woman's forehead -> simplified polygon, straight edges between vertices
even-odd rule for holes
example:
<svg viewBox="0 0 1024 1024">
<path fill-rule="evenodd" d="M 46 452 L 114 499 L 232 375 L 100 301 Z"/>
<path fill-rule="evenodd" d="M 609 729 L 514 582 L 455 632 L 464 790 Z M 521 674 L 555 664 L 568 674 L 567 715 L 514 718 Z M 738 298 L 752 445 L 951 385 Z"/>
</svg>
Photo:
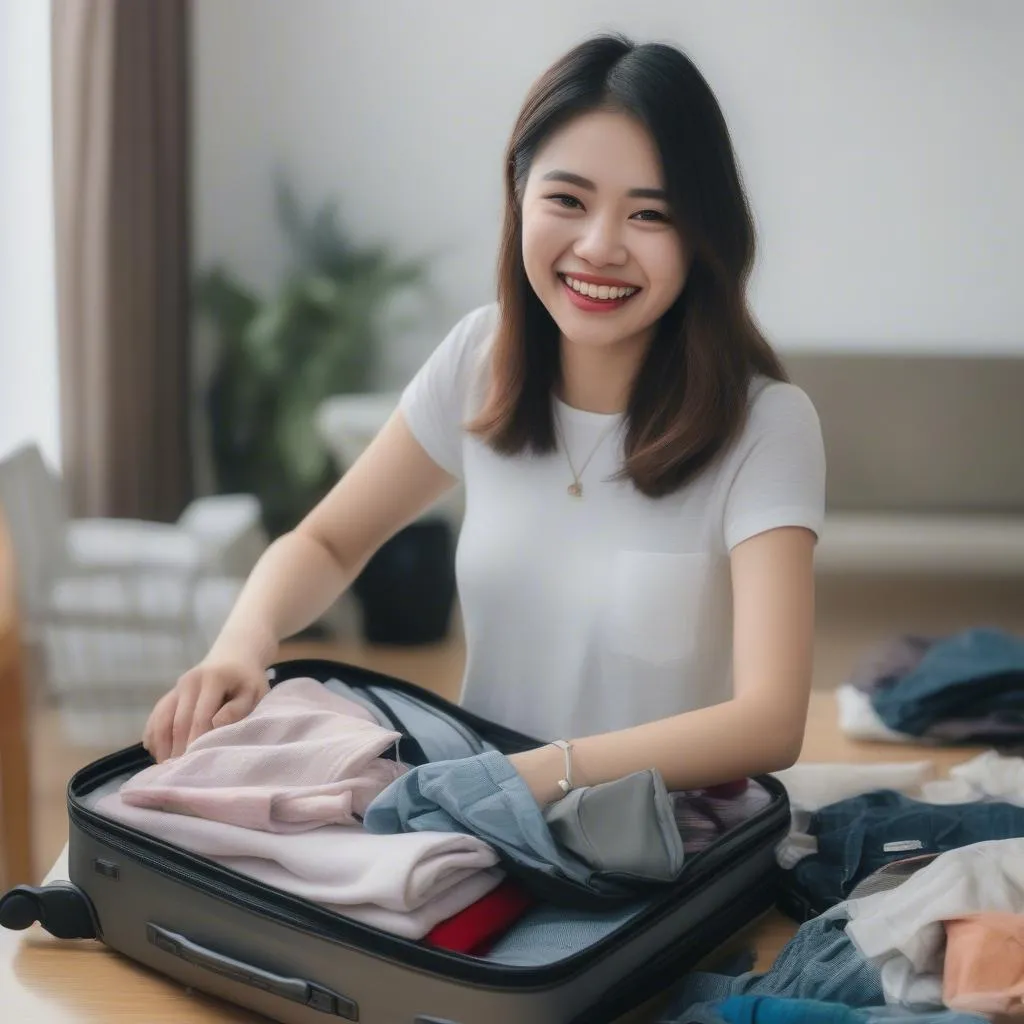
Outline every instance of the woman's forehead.
<svg viewBox="0 0 1024 1024">
<path fill-rule="evenodd" d="M 581 178 L 598 190 L 624 193 L 634 190 L 654 190 L 664 188 L 663 172 L 659 155 L 647 130 L 629 115 L 610 111 L 595 111 L 575 118 L 550 136 L 540 148 L 531 168 L 531 177 L 538 180 L 559 171 Z"/>
</svg>

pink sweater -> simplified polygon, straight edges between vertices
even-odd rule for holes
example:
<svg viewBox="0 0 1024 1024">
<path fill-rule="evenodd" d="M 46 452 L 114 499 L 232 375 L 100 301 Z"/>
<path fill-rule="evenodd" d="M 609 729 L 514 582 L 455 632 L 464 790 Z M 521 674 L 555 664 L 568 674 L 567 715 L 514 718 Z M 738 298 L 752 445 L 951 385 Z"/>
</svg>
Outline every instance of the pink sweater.
<svg viewBox="0 0 1024 1024">
<path fill-rule="evenodd" d="M 373 799 L 408 767 L 378 756 L 400 740 L 400 734 L 380 727 L 365 708 L 344 698 L 311 679 L 295 679 L 276 685 L 245 719 L 210 731 L 194 741 L 180 757 L 149 767 L 124 784 L 119 794 L 127 806 L 173 812 L 268 832 L 299 832 L 326 825 L 355 825 Z"/>
<path fill-rule="evenodd" d="M 360 922 L 411 939 L 420 939 L 439 923 L 471 905 L 495 888 L 504 877 L 494 850 L 477 837 L 453 833 L 420 832 L 385 835 L 368 834 L 359 826 L 328 825 L 300 833 L 284 834 L 243 828 L 222 822 L 128 806 L 117 792 L 98 800 L 95 810 L 127 825 L 210 859 L 267 885 L 317 903 Z"/>
</svg>

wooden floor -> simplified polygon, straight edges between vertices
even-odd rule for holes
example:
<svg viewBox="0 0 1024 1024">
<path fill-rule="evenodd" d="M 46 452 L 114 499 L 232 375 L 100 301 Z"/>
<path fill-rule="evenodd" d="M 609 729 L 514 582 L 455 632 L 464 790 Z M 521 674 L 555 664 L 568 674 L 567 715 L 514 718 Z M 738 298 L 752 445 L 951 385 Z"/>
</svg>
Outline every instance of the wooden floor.
<svg viewBox="0 0 1024 1024">
<path fill-rule="evenodd" d="M 1000 581 L 925 580 L 825 579 L 819 586 L 815 686 L 829 688 L 842 681 L 856 657 L 868 646 L 899 632 L 943 633 L 975 625 L 993 625 L 1024 634 L 1024 582 Z M 107 751 L 94 751 L 68 745 L 52 712 L 39 708 L 35 715 L 32 739 L 36 818 L 35 868 L 40 879 L 61 849 L 67 837 L 65 790 L 68 778 L 75 770 Z M 457 695 L 464 661 L 464 648 L 457 634 L 450 641 L 430 648 L 408 649 L 376 649 L 355 641 L 329 645 L 291 645 L 282 650 L 282 657 L 321 656 L 358 664 L 423 685 L 453 699 Z"/>
</svg>

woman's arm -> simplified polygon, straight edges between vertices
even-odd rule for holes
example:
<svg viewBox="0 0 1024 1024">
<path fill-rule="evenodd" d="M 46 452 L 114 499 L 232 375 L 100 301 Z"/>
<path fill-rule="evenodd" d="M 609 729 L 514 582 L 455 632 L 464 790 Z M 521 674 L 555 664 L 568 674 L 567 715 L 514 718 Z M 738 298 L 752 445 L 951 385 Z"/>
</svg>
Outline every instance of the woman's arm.
<svg viewBox="0 0 1024 1024">
<path fill-rule="evenodd" d="M 740 543 L 732 550 L 734 698 L 721 704 L 620 731 L 571 740 L 574 785 L 598 785 L 653 766 L 661 773 L 669 790 L 695 789 L 786 768 L 797 759 L 802 745 L 811 685 L 814 626 L 814 533 L 800 526 L 769 530 Z M 513 756 L 511 760 L 542 805 L 561 796 L 557 781 L 564 776 L 564 753 L 556 747 L 547 746 Z"/>
<path fill-rule="evenodd" d="M 276 659 L 278 644 L 316 620 L 356 578 L 370 556 L 390 537 L 451 486 L 455 479 L 432 460 L 410 431 L 401 412 L 396 412 L 352 467 L 295 530 L 275 540 L 258 560 L 221 632 L 203 661 L 184 675 L 156 705 L 144 730 L 143 743 L 158 761 L 182 753 L 187 744 L 210 729 L 243 718 L 268 688 L 264 670 Z"/>
</svg>

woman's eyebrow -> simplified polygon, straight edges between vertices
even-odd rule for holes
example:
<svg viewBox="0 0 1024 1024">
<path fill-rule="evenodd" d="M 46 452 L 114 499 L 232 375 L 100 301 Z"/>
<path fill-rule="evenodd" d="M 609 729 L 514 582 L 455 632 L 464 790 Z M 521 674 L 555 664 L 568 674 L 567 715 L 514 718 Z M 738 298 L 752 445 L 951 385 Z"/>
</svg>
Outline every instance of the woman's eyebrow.
<svg viewBox="0 0 1024 1024">
<path fill-rule="evenodd" d="M 596 185 L 590 180 L 571 171 L 556 169 L 544 174 L 542 180 L 549 181 L 560 181 L 592 192 L 597 190 Z M 667 194 L 663 189 L 655 188 L 632 188 L 626 194 L 632 198 L 640 198 L 667 201 Z"/>
</svg>

